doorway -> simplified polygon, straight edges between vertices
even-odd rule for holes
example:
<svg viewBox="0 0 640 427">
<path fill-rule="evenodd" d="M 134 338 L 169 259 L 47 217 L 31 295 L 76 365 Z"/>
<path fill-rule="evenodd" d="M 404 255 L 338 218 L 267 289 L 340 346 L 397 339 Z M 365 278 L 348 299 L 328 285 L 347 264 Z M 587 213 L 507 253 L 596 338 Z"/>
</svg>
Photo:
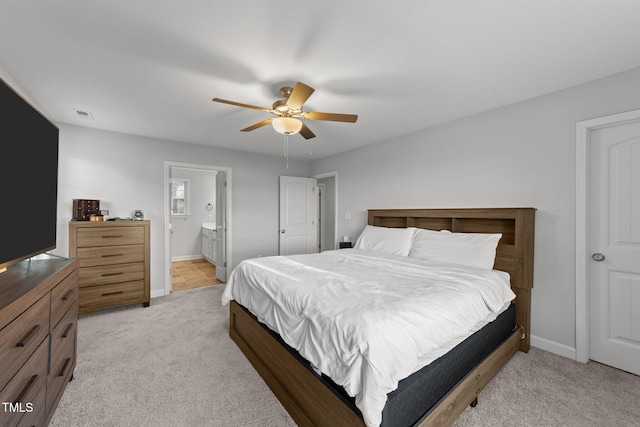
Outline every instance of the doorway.
<svg viewBox="0 0 640 427">
<path fill-rule="evenodd" d="M 320 251 L 338 249 L 338 236 L 337 227 L 338 209 L 337 186 L 337 171 L 327 173 L 313 176 L 316 180 L 321 190 L 320 197 L 320 212 L 319 231 Z"/>
<path fill-rule="evenodd" d="M 171 293 L 173 285 L 174 261 L 183 262 L 179 267 L 184 269 L 177 274 L 191 274 L 187 271 L 195 266 L 194 274 L 198 272 L 210 273 L 211 269 L 204 264 L 197 264 L 201 261 L 215 265 L 215 275 L 218 283 L 226 282 L 226 267 L 231 261 L 231 223 L 231 204 L 226 202 L 231 198 L 231 169 L 217 166 L 172 162 L 166 161 L 164 179 L 165 209 L 165 295 Z M 182 239 L 180 251 L 184 254 L 177 259 L 173 252 L 173 242 L 174 232 L 187 227 L 190 231 L 187 239 Z M 201 175 L 210 177 L 198 189 L 196 185 L 200 181 Z"/>
<path fill-rule="evenodd" d="M 636 173 L 640 168 L 640 110 L 577 123 L 576 255 L 576 360 L 583 362 L 592 359 L 640 375 L 640 231 L 640 176 Z"/>
</svg>

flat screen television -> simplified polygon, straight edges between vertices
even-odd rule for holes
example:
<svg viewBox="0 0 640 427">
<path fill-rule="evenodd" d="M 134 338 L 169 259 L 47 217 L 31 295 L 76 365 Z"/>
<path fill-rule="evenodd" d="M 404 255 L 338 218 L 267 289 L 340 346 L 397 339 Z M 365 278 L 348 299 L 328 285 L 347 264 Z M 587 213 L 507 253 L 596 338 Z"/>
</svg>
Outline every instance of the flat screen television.
<svg viewBox="0 0 640 427">
<path fill-rule="evenodd" d="M 0 79 L 0 237 L 0 272 L 15 263 L 50 250 L 56 248 L 58 159 L 58 145 L 59 131 L 57 127 L 7 84 L 4 80 Z"/>
</svg>

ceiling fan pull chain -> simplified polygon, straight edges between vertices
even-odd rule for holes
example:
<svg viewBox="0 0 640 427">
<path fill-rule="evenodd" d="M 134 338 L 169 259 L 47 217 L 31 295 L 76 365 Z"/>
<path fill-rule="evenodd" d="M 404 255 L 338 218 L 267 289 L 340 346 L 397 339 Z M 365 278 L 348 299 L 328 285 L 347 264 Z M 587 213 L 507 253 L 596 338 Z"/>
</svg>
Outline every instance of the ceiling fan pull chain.
<svg viewBox="0 0 640 427">
<path fill-rule="evenodd" d="M 284 137 L 284 155 L 286 163 L 286 170 L 290 169 L 289 168 L 288 151 L 288 134 L 285 134 Z"/>
</svg>

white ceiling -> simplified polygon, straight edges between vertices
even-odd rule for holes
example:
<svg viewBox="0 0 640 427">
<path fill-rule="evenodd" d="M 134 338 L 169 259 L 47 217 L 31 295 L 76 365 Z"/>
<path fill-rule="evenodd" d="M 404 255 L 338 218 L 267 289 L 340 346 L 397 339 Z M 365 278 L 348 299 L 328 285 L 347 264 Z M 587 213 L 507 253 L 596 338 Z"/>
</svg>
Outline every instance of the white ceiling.
<svg viewBox="0 0 640 427">
<path fill-rule="evenodd" d="M 214 97 L 268 107 L 279 97 L 279 87 L 301 81 L 317 89 L 305 105 L 304 110 L 356 114 L 360 115 L 357 124 L 311 121 L 306 123 L 318 137 L 307 141 L 298 135 L 290 138 L 291 157 L 316 159 L 527 99 L 640 66 L 640 0 L 405 0 L 398 2 L 375 0 L 237 0 L 233 1 L 207 0 L 2 0 L 0 7 L 0 63 L 40 109 L 54 121 L 167 139 L 277 155 L 281 154 L 283 137 L 267 126 L 248 133 L 239 130 L 272 116 L 263 112 L 211 102 Z M 89 111 L 95 120 L 78 118 L 76 110 Z"/>
</svg>

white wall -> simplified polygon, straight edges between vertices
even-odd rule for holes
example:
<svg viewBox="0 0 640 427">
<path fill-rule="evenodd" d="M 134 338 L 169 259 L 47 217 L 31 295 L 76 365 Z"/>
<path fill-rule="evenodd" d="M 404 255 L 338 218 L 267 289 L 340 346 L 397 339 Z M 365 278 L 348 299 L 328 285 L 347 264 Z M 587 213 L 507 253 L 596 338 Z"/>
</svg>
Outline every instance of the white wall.
<svg viewBox="0 0 640 427">
<path fill-rule="evenodd" d="M 202 223 L 215 223 L 216 177 L 216 171 L 211 171 L 171 167 L 171 174 L 173 178 L 184 178 L 189 179 L 189 194 L 190 214 L 186 216 L 176 215 L 171 218 L 173 235 L 171 239 L 172 247 L 172 261 L 202 258 L 201 233 Z M 213 207 L 210 211 L 205 207 L 209 204 Z"/>
<path fill-rule="evenodd" d="M 290 161 L 289 171 L 285 171 L 283 159 L 278 156 L 267 156 L 99 130 L 58 123 L 60 130 L 58 216 L 57 248 L 53 252 L 62 255 L 68 255 L 68 225 L 72 212 L 72 198 L 98 198 L 110 211 L 110 216 L 130 216 L 133 209 L 141 209 L 151 222 L 151 286 L 152 296 L 162 295 L 164 291 L 164 272 L 166 267 L 164 257 L 164 162 L 167 161 L 232 168 L 232 174 L 232 267 L 242 260 L 260 255 L 266 256 L 278 254 L 278 196 L 280 175 L 309 176 L 309 164 L 304 161 Z"/>
<path fill-rule="evenodd" d="M 338 235 L 358 236 L 366 222 L 366 210 L 378 208 L 527 207 L 536 207 L 535 286 L 532 293 L 532 344 L 569 357 L 575 356 L 575 125 L 579 121 L 640 108 L 640 68 L 499 109 L 349 152 L 315 161 L 310 172 L 316 174 L 337 170 L 339 174 L 339 211 Z M 352 220 L 344 219 L 347 211 L 352 213 Z"/>
</svg>

